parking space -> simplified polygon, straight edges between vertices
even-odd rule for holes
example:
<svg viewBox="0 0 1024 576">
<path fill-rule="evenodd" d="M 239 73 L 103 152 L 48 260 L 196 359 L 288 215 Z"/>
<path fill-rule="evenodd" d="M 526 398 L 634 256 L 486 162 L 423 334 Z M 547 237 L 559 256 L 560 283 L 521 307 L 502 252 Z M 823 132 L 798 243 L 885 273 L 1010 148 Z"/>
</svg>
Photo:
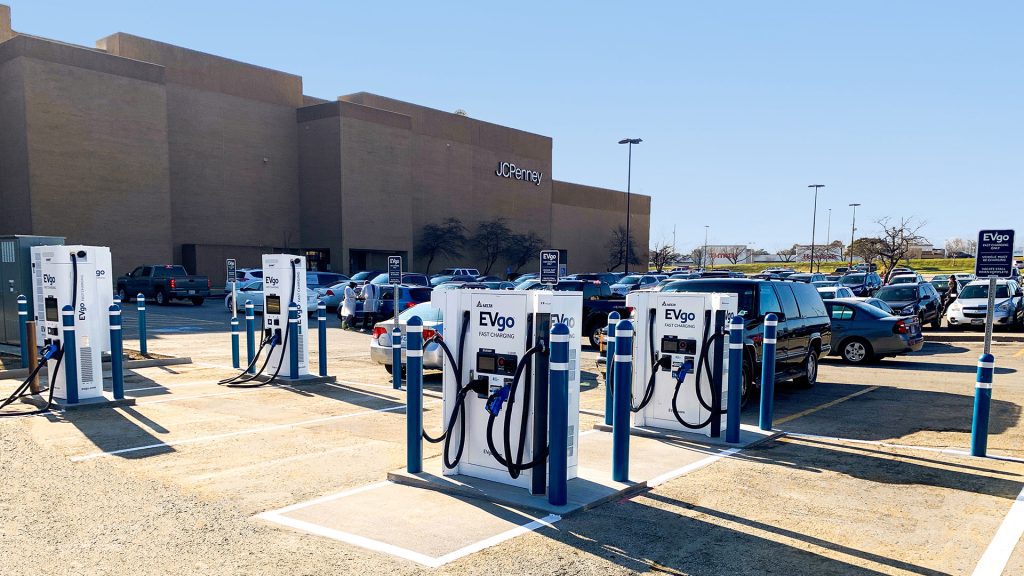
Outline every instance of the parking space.
<svg viewBox="0 0 1024 576">
<path fill-rule="evenodd" d="M 726 456 L 640 494 L 551 522 L 525 512 L 467 505 L 487 527 L 478 538 L 465 539 L 451 521 L 452 542 L 440 542 L 445 532 L 408 536 L 399 548 L 422 551 L 445 573 L 613 573 L 760 574 L 766 573 L 969 574 L 983 558 L 1009 558 L 1005 575 L 1024 570 L 1024 550 L 1016 550 L 1018 522 L 1005 520 L 1024 487 L 1024 427 L 1020 422 L 1024 344 L 996 344 L 997 369 L 988 459 L 967 457 L 978 342 L 930 343 L 919 353 L 866 366 L 850 366 L 830 359 L 822 364 L 820 382 L 808 390 L 782 384 L 776 391 L 776 426 L 790 435 Z M 64 568 L 38 566 L 35 543 L 60 536 L 68 558 L 111 574 L 162 574 L 175 571 L 228 574 L 418 573 L 435 569 L 402 555 L 265 521 L 268 513 L 379 483 L 405 463 L 405 392 L 392 390 L 387 372 L 367 359 L 368 334 L 329 329 L 328 364 L 338 383 L 236 390 L 215 384 L 231 373 L 226 311 L 210 306 L 150 308 L 167 330 L 152 331 L 151 352 L 193 358 L 194 364 L 132 370 L 126 387 L 136 406 L 0 420 L 0 484 L 17 488 L 15 498 L 4 500 L 2 573 L 60 573 Z M 596 374 L 596 353 L 584 351 L 580 426 L 585 430 L 602 420 L 605 388 Z M 364 525 L 379 532 L 388 522 L 384 511 L 375 519 L 371 505 L 361 518 L 319 519 L 341 531 Z M 440 427 L 439 377 L 428 376 L 424 420 L 431 433 Z M 437 503 L 426 499 L 408 517 L 428 516 Z M 756 405 L 744 410 L 744 423 L 756 424 Z M 439 446 L 426 444 L 426 459 L 438 458 Z M 317 520 L 298 512 L 284 515 L 304 521 Z M 180 325 L 201 326 L 196 331 L 176 330 Z"/>
</svg>

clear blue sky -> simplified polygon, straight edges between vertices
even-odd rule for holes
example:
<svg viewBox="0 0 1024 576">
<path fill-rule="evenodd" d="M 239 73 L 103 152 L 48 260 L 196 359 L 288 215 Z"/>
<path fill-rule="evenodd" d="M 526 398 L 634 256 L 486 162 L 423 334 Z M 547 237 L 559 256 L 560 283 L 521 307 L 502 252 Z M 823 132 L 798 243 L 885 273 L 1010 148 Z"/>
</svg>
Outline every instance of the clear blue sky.
<svg viewBox="0 0 1024 576">
<path fill-rule="evenodd" d="M 101 36 L 122 31 L 302 75 L 306 94 L 327 98 L 358 91 L 369 91 L 445 110 L 465 109 L 469 116 L 554 137 L 554 178 L 624 190 L 627 152 L 618 139 L 639 136 L 645 142 L 634 149 L 633 190 L 653 197 L 651 242 L 671 241 L 674 225 L 681 251 L 703 243 L 704 225 L 711 225 L 711 243 L 749 243 L 771 250 L 810 241 L 812 206 L 807 183 L 827 184 L 819 199 L 818 240 L 824 239 L 828 208 L 832 208 L 831 236 L 849 241 L 851 202 L 858 202 L 858 235 L 875 232 L 878 218 L 912 216 L 928 222 L 923 232 L 936 245 L 953 236 L 974 237 L 981 227 L 1012 227 L 1024 212 L 1024 33 L 1024 1 L 905 1 L 589 2 L 413 2 L 254 1 L 0 0 L 12 6 L 15 30 L 91 46 Z"/>
</svg>

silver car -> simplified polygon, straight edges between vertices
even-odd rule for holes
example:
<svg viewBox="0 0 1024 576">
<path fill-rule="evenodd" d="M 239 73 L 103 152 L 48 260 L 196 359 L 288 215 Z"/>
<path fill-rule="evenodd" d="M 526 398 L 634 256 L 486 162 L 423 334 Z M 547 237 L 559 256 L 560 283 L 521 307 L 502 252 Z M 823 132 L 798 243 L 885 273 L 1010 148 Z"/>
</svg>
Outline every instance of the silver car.
<svg viewBox="0 0 1024 576">
<path fill-rule="evenodd" d="M 406 324 L 411 317 L 418 315 L 423 322 L 423 339 L 427 340 L 436 333 L 443 334 L 443 324 L 441 310 L 432 306 L 430 302 L 424 302 L 405 310 L 399 316 L 399 328 L 402 333 L 402 353 L 403 373 L 405 362 L 405 334 Z M 370 356 L 373 361 L 384 366 L 389 374 L 393 372 L 392 339 L 391 334 L 394 324 L 390 320 L 378 322 L 374 325 L 372 337 L 370 341 Z M 444 353 L 440 345 L 436 342 L 431 342 L 423 351 L 423 369 L 439 370 L 443 369 Z"/>
</svg>

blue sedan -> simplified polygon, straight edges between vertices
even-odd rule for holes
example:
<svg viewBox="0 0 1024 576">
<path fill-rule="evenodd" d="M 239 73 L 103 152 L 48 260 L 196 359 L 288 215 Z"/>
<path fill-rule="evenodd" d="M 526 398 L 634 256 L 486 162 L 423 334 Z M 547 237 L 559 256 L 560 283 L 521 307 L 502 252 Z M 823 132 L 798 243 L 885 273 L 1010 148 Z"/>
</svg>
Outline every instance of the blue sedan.
<svg viewBox="0 0 1024 576">
<path fill-rule="evenodd" d="M 865 302 L 850 298 L 823 300 L 831 318 L 833 347 L 830 355 L 840 355 L 844 361 L 853 364 L 861 364 L 885 357 L 919 351 L 923 347 L 924 341 L 920 323 L 916 316 L 895 316 Z"/>
</svg>

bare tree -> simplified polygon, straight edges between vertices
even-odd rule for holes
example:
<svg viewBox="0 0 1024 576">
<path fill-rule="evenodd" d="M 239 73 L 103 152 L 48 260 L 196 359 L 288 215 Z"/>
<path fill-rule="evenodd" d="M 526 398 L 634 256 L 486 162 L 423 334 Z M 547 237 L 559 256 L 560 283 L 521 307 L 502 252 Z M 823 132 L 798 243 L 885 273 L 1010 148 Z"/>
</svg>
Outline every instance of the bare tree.
<svg viewBox="0 0 1024 576">
<path fill-rule="evenodd" d="M 738 250 L 733 250 L 722 252 L 716 255 L 723 257 L 733 265 L 738 264 L 742 260 L 748 258 L 748 251 L 745 247 Z"/>
<path fill-rule="evenodd" d="M 608 252 L 607 265 L 607 271 L 612 271 L 625 264 L 628 251 L 629 264 L 639 264 L 640 261 L 637 256 L 634 238 L 632 233 L 629 234 L 628 243 L 624 226 L 618 226 L 613 232 L 606 245 Z"/>
<path fill-rule="evenodd" d="M 791 248 L 779 250 L 778 253 L 783 262 L 793 262 L 796 258 L 798 253 L 798 249 L 796 243 Z"/>
<path fill-rule="evenodd" d="M 944 246 L 945 253 L 946 257 L 956 259 L 959 253 L 967 253 L 967 242 L 965 239 L 957 237 L 958 238 L 947 239 Z"/>
<path fill-rule="evenodd" d="M 911 245 L 924 240 L 919 232 L 926 222 L 915 222 L 913 218 L 901 218 L 897 220 L 886 217 L 875 222 L 882 228 L 879 247 L 879 258 L 887 272 L 907 258 Z"/>
<path fill-rule="evenodd" d="M 491 220 L 480 222 L 471 240 L 483 258 L 485 265 L 482 275 L 488 275 L 500 256 L 506 253 L 510 244 L 513 234 L 511 230 L 507 225 L 504 218 L 499 218 Z"/>
<path fill-rule="evenodd" d="M 517 272 L 529 262 L 535 259 L 546 244 L 546 241 L 533 231 L 523 234 L 513 234 L 510 238 L 508 246 L 505 252 L 506 257 L 513 268 L 513 272 Z"/>
<path fill-rule="evenodd" d="M 879 258 L 882 250 L 882 240 L 878 238 L 862 237 L 854 241 L 848 249 L 848 254 L 862 259 L 869 264 Z"/>
<path fill-rule="evenodd" d="M 665 266 L 673 263 L 677 261 L 681 258 L 680 254 L 674 250 L 673 246 L 666 244 L 659 244 L 650 249 L 649 260 L 651 264 L 655 267 L 658 273 L 663 272 Z"/>
<path fill-rule="evenodd" d="M 451 259 L 460 258 L 463 254 L 462 248 L 466 241 L 466 228 L 458 218 L 450 217 L 445 219 L 439 224 L 429 224 L 423 227 L 417 249 L 421 256 L 428 257 L 425 273 L 429 275 L 432 264 L 436 257 L 441 257 Z"/>
<path fill-rule="evenodd" d="M 692 260 L 695 265 L 699 267 L 703 267 L 705 263 L 705 253 L 702 245 L 692 250 L 690 254 Z"/>
</svg>

